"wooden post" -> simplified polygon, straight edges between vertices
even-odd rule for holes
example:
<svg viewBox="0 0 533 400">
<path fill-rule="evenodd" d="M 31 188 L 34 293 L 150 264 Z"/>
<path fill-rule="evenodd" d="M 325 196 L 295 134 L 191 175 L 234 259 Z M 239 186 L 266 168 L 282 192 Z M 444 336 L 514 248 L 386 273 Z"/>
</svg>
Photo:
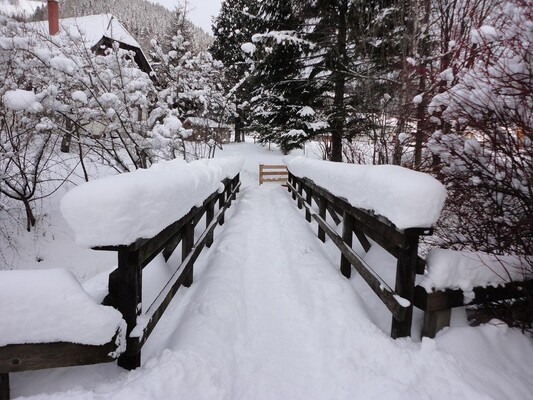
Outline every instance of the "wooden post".
<svg viewBox="0 0 533 400">
<path fill-rule="evenodd" d="M 293 177 L 293 181 L 292 184 L 295 190 L 297 189 L 297 185 L 299 184 L 299 178 Z M 292 199 L 295 200 L 297 199 L 296 193 L 293 189 L 292 194 Z"/>
<path fill-rule="evenodd" d="M 259 184 L 260 186 L 263 182 L 262 183 L 263 174 L 263 170 L 264 166 L 265 165 L 261 164 L 259 166 Z"/>
<path fill-rule="evenodd" d="M 437 332 L 443 328 L 450 325 L 451 315 L 451 309 L 447 309 L 438 311 L 428 312 L 426 311 L 424 315 L 424 323 L 423 328 L 422 335 L 430 338 L 434 338 Z"/>
<path fill-rule="evenodd" d="M 327 201 L 323 196 L 319 196 L 319 215 L 322 219 L 326 220 Z M 318 238 L 323 242 L 325 242 L 325 239 L 326 235 L 324 230 L 319 224 L 318 229 Z"/>
<path fill-rule="evenodd" d="M 299 193 L 301 197 L 302 196 L 303 190 L 303 183 L 304 182 L 300 181 L 297 189 L 298 191 L 298 195 Z M 302 209 L 303 207 L 302 201 L 301 201 L 299 197 L 297 203 L 299 209 Z"/>
<path fill-rule="evenodd" d="M 207 205 L 206 212 L 206 230 L 212 221 L 214 217 L 214 211 L 215 203 L 216 199 L 212 199 Z M 214 231 L 208 235 L 207 243 L 206 241 L 206 245 L 209 249 L 213 243 L 214 237 Z"/>
<path fill-rule="evenodd" d="M 9 374 L 7 373 L 0 373 L 0 400 L 10 400 L 10 393 L 9 378 Z"/>
<path fill-rule="evenodd" d="M 227 189 L 225 187 L 225 190 L 221 193 L 220 194 L 218 200 L 218 208 L 219 210 L 223 208 L 225 204 L 226 198 Z M 223 225 L 225 221 L 224 216 L 223 214 L 220 219 L 219 225 Z"/>
<path fill-rule="evenodd" d="M 397 263 L 395 293 L 410 302 L 411 304 L 408 308 L 404 319 L 400 321 L 393 317 L 391 329 L 391 338 L 409 337 L 411 333 L 412 316 L 415 287 L 415 280 L 418 261 L 418 245 L 419 235 L 410 233 L 407 228 L 404 232 L 406 239 L 406 244 L 399 252 Z"/>
<path fill-rule="evenodd" d="M 309 205 L 310 207 L 312 204 L 312 190 L 310 187 L 306 186 L 306 201 Z M 309 209 L 307 207 L 306 210 L 306 220 L 309 222 L 311 222 L 312 218 L 311 217 L 311 213 Z"/>
<path fill-rule="evenodd" d="M 343 233 L 342 238 L 345 244 L 346 243 L 351 249 L 352 245 L 353 234 L 354 222 L 354 218 L 348 213 L 344 211 L 343 224 Z M 350 278 L 351 274 L 351 264 L 345 256 L 341 254 L 340 271 L 346 278 Z"/>
<path fill-rule="evenodd" d="M 126 338 L 137 324 L 137 317 L 141 314 L 142 308 L 142 268 L 140 264 L 138 251 L 133 249 L 132 246 L 120 246 L 118 253 L 118 268 L 110 274 L 109 281 L 109 293 L 112 304 L 122 313 L 123 317 L 127 324 Z M 141 353 L 134 346 L 134 341 L 128 339 L 125 353 L 120 356 L 118 360 L 118 365 L 126 369 L 131 370 L 140 366 L 141 360 Z"/>
<path fill-rule="evenodd" d="M 184 261 L 192 250 L 194 243 L 194 225 L 191 221 L 183 227 L 182 252 L 182 261 Z M 188 271 L 184 271 L 185 274 L 184 277 L 183 285 L 187 287 L 191 286 L 193 282 L 193 269 L 192 264 Z"/>
<path fill-rule="evenodd" d="M 234 178 L 234 185 L 238 185 L 238 184 L 240 181 L 240 174 L 237 174 Z M 236 194 L 239 193 L 240 189 L 240 187 L 237 187 L 237 191 L 236 189 L 234 199 L 236 199 Z"/>
</svg>

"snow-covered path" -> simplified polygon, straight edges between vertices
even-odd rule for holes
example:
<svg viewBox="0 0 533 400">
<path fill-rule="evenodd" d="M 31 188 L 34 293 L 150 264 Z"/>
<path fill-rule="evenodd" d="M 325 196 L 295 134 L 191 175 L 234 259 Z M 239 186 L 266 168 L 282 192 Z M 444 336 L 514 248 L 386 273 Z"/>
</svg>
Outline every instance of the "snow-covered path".
<svg viewBox="0 0 533 400">
<path fill-rule="evenodd" d="M 530 399 L 533 392 L 533 372 L 529 366 L 533 355 L 532 341 L 518 331 L 495 325 L 479 327 L 452 328 L 435 339 L 425 339 L 421 342 L 408 339 L 393 340 L 372 322 L 377 316 L 367 314 L 373 301 L 361 290 L 357 275 L 348 280 L 338 272 L 338 255 L 332 256 L 331 248 L 320 242 L 284 188 L 277 186 L 257 186 L 255 182 L 258 160 L 248 159 L 242 174 L 245 185 L 237 201 L 230 209 L 224 227 L 216 231 L 214 245 L 199 259 L 195 268 L 195 283 L 188 289 L 181 289 L 143 349 L 143 365 L 135 371 L 127 372 L 112 364 L 12 374 L 14 395 L 31 395 L 36 399 L 170 399 L 204 399 L 251 400 L 303 399 L 310 400 L 375 399 Z"/>
</svg>

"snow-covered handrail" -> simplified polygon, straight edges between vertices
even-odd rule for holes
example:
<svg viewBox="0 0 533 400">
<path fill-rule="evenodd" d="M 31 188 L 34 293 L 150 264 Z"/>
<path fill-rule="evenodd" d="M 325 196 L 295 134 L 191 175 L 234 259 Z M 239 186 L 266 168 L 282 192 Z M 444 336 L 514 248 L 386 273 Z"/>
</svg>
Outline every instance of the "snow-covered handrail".
<svg viewBox="0 0 533 400">
<path fill-rule="evenodd" d="M 187 163 L 182 160 L 165 161 L 155 164 L 151 168 L 112 176 L 88 182 L 69 191 L 61 200 L 61 211 L 69 226 L 74 230 L 76 241 L 80 246 L 89 247 L 117 245 L 128 245 L 141 238 L 151 238 L 171 223 L 181 218 L 194 206 L 201 203 L 215 191 L 222 190 L 221 181 L 234 178 L 242 168 L 243 160 L 238 158 L 208 159 Z"/>
<path fill-rule="evenodd" d="M 412 313 L 416 273 L 423 273 L 423 261 L 418 255 L 419 236 L 432 234 L 432 226 L 399 228 L 385 218 L 367 210 L 356 207 L 345 198 L 337 196 L 308 177 L 321 177 L 319 170 L 313 168 L 309 171 L 299 169 L 306 162 L 299 159 L 289 162 L 289 172 L 288 187 L 300 209 L 305 207 L 307 221 L 311 222 L 313 218 L 318 224 L 318 238 L 325 242 L 326 234 L 335 244 L 342 254 L 340 266 L 341 273 L 350 278 L 352 265 L 392 314 L 391 337 L 396 338 L 411 335 Z M 378 244 L 397 259 L 397 272 L 394 290 L 380 277 L 364 259 L 353 250 L 352 243 L 354 233 L 366 253 L 373 246 L 369 239 Z M 338 226 L 343 220 L 342 237 L 327 219 L 327 211 Z M 311 162 L 312 167 L 319 166 L 321 162 Z M 326 163 L 330 169 L 336 169 L 330 163 Z M 301 177 L 294 175 L 291 171 L 296 171 Z"/>
<path fill-rule="evenodd" d="M 193 279 L 193 265 L 203 249 L 212 245 L 215 226 L 224 223 L 224 213 L 235 199 L 240 186 L 239 174 L 243 161 L 235 158 L 203 160 L 187 163 L 175 161 L 158 164 L 149 169 L 102 179 L 84 184 L 68 193 L 62 200 L 61 211 L 76 234 L 77 242 L 97 250 L 118 251 L 118 267 L 109 275 L 109 294 L 104 300 L 104 304 L 113 306 L 121 312 L 127 325 L 127 345 L 125 353 L 118 358 L 118 365 L 128 369 L 140 367 L 141 348 L 153 330 L 180 286 L 191 286 Z M 148 310 L 142 310 L 142 269 L 160 253 L 168 260 L 180 243 L 181 245 L 181 263 Z M 205 214 L 206 229 L 196 238 L 195 228 Z"/>
<path fill-rule="evenodd" d="M 444 186 L 434 178 L 427 174 L 392 165 L 358 165 L 315 160 L 303 157 L 291 158 L 284 159 L 289 171 L 295 176 L 301 178 L 308 178 L 334 195 L 344 199 L 353 206 L 362 209 L 371 211 L 388 219 L 399 229 L 430 227 L 438 220 L 446 198 L 446 191 Z"/>
</svg>

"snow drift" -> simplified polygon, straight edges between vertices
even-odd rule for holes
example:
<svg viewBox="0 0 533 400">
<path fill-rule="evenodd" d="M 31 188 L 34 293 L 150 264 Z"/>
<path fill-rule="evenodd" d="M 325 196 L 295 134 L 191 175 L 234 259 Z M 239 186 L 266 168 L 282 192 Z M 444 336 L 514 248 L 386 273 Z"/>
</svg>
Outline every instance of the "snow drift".
<svg viewBox="0 0 533 400">
<path fill-rule="evenodd" d="M 438 220 L 446 198 L 446 191 L 443 185 L 430 175 L 392 165 L 358 165 L 314 160 L 302 157 L 291 159 L 285 157 L 284 161 L 291 173 L 298 177 L 305 177 L 310 179 L 318 185 L 326 189 L 336 196 L 345 198 L 352 206 L 372 211 L 376 214 L 386 217 L 400 229 L 419 227 L 430 227 Z"/>
<path fill-rule="evenodd" d="M 69 226 L 74 230 L 76 241 L 80 246 L 89 247 L 104 245 L 127 245 L 140 238 L 150 238 L 175 221 L 181 218 L 194 206 L 202 203 L 207 197 L 220 188 L 222 179 L 235 177 L 240 171 L 243 162 L 240 158 L 200 160 L 188 164 L 181 160 L 166 161 L 155 164 L 151 168 L 113 176 L 85 183 L 68 192 L 61 200 L 60 209 Z"/>
</svg>

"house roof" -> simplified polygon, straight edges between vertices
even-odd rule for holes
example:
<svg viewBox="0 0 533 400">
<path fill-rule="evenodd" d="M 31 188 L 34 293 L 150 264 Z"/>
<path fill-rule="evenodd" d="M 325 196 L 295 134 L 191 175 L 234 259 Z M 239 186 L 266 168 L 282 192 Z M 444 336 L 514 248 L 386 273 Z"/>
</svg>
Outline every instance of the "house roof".
<svg viewBox="0 0 533 400">
<path fill-rule="evenodd" d="M 116 41 L 121 42 L 127 45 L 140 48 L 140 45 L 118 20 L 118 19 L 111 14 L 99 14 L 87 16 L 60 19 L 60 35 L 65 32 L 73 35 L 82 34 L 86 39 L 88 44 L 92 47 L 104 36 Z M 28 23 L 29 26 L 43 34 L 48 36 L 48 21 L 41 21 L 37 22 Z"/>
<path fill-rule="evenodd" d="M 68 34 L 72 36 L 78 36 L 81 34 L 85 39 L 87 46 L 95 51 L 101 45 L 108 45 L 115 41 L 119 43 L 120 47 L 128 50 L 132 50 L 136 53 L 135 60 L 141 69 L 147 73 L 151 73 L 152 69 L 140 45 L 119 21 L 111 14 L 99 14 L 87 16 L 59 19 L 60 28 L 59 37 L 63 34 Z M 37 22 L 27 23 L 28 27 L 45 36 L 49 36 L 48 21 L 41 21 Z"/>
</svg>

